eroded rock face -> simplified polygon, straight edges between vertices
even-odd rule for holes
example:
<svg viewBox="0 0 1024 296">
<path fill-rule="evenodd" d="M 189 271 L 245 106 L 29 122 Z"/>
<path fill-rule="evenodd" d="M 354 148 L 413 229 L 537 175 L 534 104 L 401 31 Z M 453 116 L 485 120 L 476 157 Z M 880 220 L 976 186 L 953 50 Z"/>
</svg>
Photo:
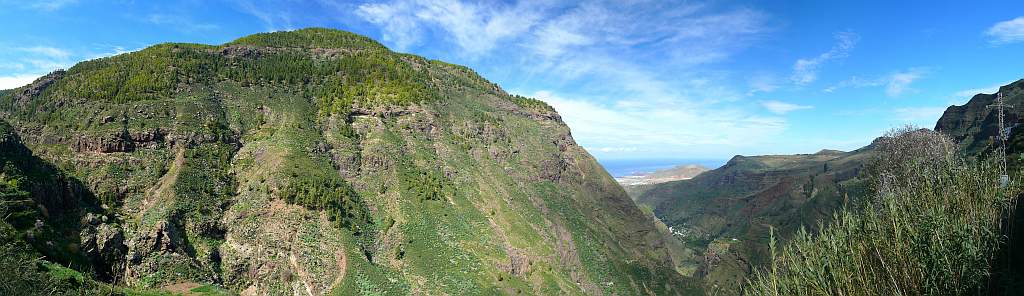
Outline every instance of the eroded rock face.
<svg viewBox="0 0 1024 296">
<path fill-rule="evenodd" d="M 178 248 L 182 239 L 177 229 L 166 221 L 161 221 L 156 223 L 153 228 L 141 234 L 136 234 L 129 243 L 130 248 L 128 252 L 128 258 L 130 263 L 138 264 L 144 258 L 153 253 L 174 253 Z"/>
<path fill-rule="evenodd" d="M 35 80 L 34 82 L 23 88 L 16 94 L 16 103 L 18 107 L 25 107 L 32 98 L 37 97 L 51 85 L 63 77 L 67 72 L 63 70 L 57 70 Z"/>
<path fill-rule="evenodd" d="M 82 252 L 90 258 L 97 265 L 100 272 L 108 276 L 124 263 L 127 251 L 127 247 L 123 231 L 118 224 L 115 224 L 108 220 L 107 216 L 97 214 L 89 213 L 81 220 L 84 226 L 80 236 Z"/>
<path fill-rule="evenodd" d="M 153 129 L 153 130 L 131 133 L 127 131 L 99 136 L 78 136 L 75 141 L 71 143 L 71 147 L 78 152 L 113 153 L 114 152 L 131 152 L 141 148 L 146 148 L 155 146 L 164 140 L 164 133 L 159 129 Z"/>
</svg>

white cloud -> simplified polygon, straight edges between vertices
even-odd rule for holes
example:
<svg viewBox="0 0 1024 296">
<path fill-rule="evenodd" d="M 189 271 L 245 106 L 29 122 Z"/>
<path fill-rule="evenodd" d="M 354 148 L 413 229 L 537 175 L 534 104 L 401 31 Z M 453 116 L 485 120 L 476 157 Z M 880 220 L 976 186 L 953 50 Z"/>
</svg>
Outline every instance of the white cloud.
<svg viewBox="0 0 1024 296">
<path fill-rule="evenodd" d="M 19 50 L 34 54 L 41 55 L 48 58 L 54 59 L 58 59 L 62 60 L 66 59 L 71 55 L 68 51 L 61 49 L 53 47 L 41 46 L 36 46 L 32 47 L 25 47 L 19 48 Z"/>
<path fill-rule="evenodd" d="M 574 137 L 595 153 L 612 154 L 623 154 L 642 152 L 646 155 L 661 153 L 678 153 L 685 150 L 692 154 L 687 157 L 705 156 L 725 157 L 721 151 L 734 151 L 739 147 L 763 143 L 779 135 L 786 127 L 785 119 L 777 117 L 759 116 L 733 109 L 694 105 L 670 101 L 621 101 L 610 104 L 601 104 L 592 98 L 568 99 L 547 91 L 539 91 L 532 95 L 551 104 L 573 130 Z"/>
<path fill-rule="evenodd" d="M 216 25 L 198 22 L 182 15 L 164 14 L 152 14 L 143 19 L 144 21 L 152 24 L 166 26 L 185 32 L 208 31 L 220 28 Z"/>
<path fill-rule="evenodd" d="M 18 1 L 0 0 L 0 4 L 7 4 L 5 5 L 14 4 L 19 6 L 19 7 L 50 12 L 53 11 L 59 10 L 67 6 L 75 4 L 79 2 L 78 0 L 38 0 Z"/>
<path fill-rule="evenodd" d="M 771 29 L 767 24 L 768 17 L 762 12 L 750 9 L 713 9 L 707 5 L 690 3 L 645 3 L 641 5 L 618 2 L 587 2 L 541 23 L 530 39 L 525 40 L 525 46 L 548 60 L 568 52 L 576 53 L 597 48 L 623 55 L 631 54 L 635 45 L 660 52 L 659 62 L 686 65 L 696 65 L 722 60 L 738 49 L 745 47 L 748 41 Z"/>
<path fill-rule="evenodd" d="M 44 75 L 41 74 L 18 74 L 20 75 L 4 76 L 0 76 L 0 89 L 11 89 L 23 86 L 28 84 L 32 82 L 36 79 Z"/>
<path fill-rule="evenodd" d="M 832 93 L 841 89 L 853 87 L 857 88 L 864 87 L 871 87 L 884 85 L 885 83 L 884 79 L 880 78 L 876 79 L 866 79 L 854 76 L 846 80 L 840 81 L 839 83 L 831 85 L 822 90 L 825 92 Z"/>
<path fill-rule="evenodd" d="M 813 106 L 793 104 L 774 100 L 770 100 L 766 101 L 762 101 L 761 106 L 773 113 L 782 115 L 790 112 L 800 110 L 809 109 L 813 108 Z"/>
<path fill-rule="evenodd" d="M 290 30 L 294 29 L 292 21 L 293 14 L 290 10 L 290 5 L 287 3 L 278 3 L 277 1 L 257 0 L 232 0 L 240 11 L 248 14 L 260 20 L 264 25 L 267 30 L 271 31 Z"/>
<path fill-rule="evenodd" d="M 930 124 L 939 119 L 947 107 L 943 107 L 911 107 L 897 108 L 894 110 L 895 116 L 897 120 L 909 123 L 926 123 Z"/>
<path fill-rule="evenodd" d="M 598 147 L 596 148 L 590 148 L 590 149 L 606 153 L 615 153 L 630 152 L 634 152 L 640 150 L 636 147 Z"/>
<path fill-rule="evenodd" d="M 760 92 L 765 93 L 772 92 L 779 88 L 779 82 L 776 76 L 770 74 L 764 73 L 759 73 L 761 74 L 756 74 L 751 77 L 748 82 L 750 89 L 747 93 L 748 96 L 753 95 Z"/>
<path fill-rule="evenodd" d="M 991 42 L 998 44 L 1004 44 L 1024 41 L 1024 15 L 1010 20 L 997 23 L 988 29 L 985 34 L 992 38 Z"/>
<path fill-rule="evenodd" d="M 55 70 L 69 68 L 79 61 L 114 55 L 127 52 L 124 48 L 115 46 L 106 50 L 90 53 L 90 51 L 74 51 L 48 46 L 0 47 L 0 85 L 0 89 L 9 89 L 27 85 L 35 79 Z"/>
<path fill-rule="evenodd" d="M 409 4 L 405 2 L 397 2 L 389 4 L 366 4 L 359 6 L 356 12 L 359 16 L 372 23 L 383 26 L 382 34 L 384 41 L 393 43 L 399 50 L 403 50 L 420 41 L 420 31 L 417 19 L 404 15 L 410 8 L 406 7 Z"/>
<path fill-rule="evenodd" d="M 805 85 L 817 80 L 819 68 L 826 62 L 837 59 L 845 58 L 854 47 L 859 40 L 859 35 L 852 32 L 841 32 L 835 34 L 836 44 L 828 51 L 812 58 L 802 58 L 797 60 L 793 66 L 793 73 L 790 79 L 798 85 Z"/>
<path fill-rule="evenodd" d="M 1015 81 L 1007 81 L 1005 82 L 996 84 L 986 87 L 968 89 L 955 92 L 952 96 L 954 100 L 960 100 L 969 99 L 978 94 L 994 94 L 998 92 L 1001 86 L 1008 85 Z"/>
<path fill-rule="evenodd" d="M 891 97 L 896 97 L 908 92 L 914 91 L 911 84 L 927 75 L 929 71 L 928 68 L 920 67 L 915 67 L 905 70 L 897 71 L 877 78 L 867 79 L 855 76 L 824 88 L 823 91 L 827 93 L 832 93 L 838 90 L 848 88 L 879 87 L 884 86 L 886 94 Z"/>
<path fill-rule="evenodd" d="M 609 13 L 602 8 L 592 5 L 579 7 L 573 11 L 548 22 L 534 32 L 534 41 L 529 43 L 527 46 L 537 53 L 548 58 L 556 57 L 562 54 L 570 47 L 581 46 L 593 44 L 595 40 L 582 31 L 583 31 L 596 24 L 604 21 Z"/>
<path fill-rule="evenodd" d="M 886 86 L 886 94 L 893 97 L 898 96 L 911 89 L 910 88 L 910 84 L 924 76 L 928 72 L 924 69 L 920 68 L 914 68 L 909 70 L 895 73 L 888 76 Z"/>
<path fill-rule="evenodd" d="M 141 49 L 128 50 L 121 46 L 114 46 L 108 50 L 97 53 L 91 53 L 85 56 L 85 60 L 89 60 L 118 55 L 131 52 L 136 51 Z"/>
<path fill-rule="evenodd" d="M 369 22 L 382 26 L 384 38 L 394 42 L 400 49 L 415 44 L 419 39 L 418 35 L 423 31 L 419 28 L 424 24 L 435 25 L 448 34 L 462 50 L 471 55 L 480 55 L 493 50 L 499 41 L 518 36 L 529 31 L 542 17 L 531 3 L 524 2 L 514 6 L 501 6 L 479 3 L 471 3 L 454 0 L 398 0 L 387 3 L 365 4 L 359 6 L 356 13 Z"/>
</svg>

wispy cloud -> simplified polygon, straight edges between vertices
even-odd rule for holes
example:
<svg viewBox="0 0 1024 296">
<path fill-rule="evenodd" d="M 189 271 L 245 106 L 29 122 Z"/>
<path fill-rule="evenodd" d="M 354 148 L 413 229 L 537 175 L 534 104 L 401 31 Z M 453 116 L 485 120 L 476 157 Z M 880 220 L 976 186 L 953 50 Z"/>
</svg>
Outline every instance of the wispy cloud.
<svg viewBox="0 0 1024 296">
<path fill-rule="evenodd" d="M 287 10 L 288 3 L 281 4 L 275 1 L 255 0 L 234 0 L 232 1 L 239 10 L 254 17 L 263 23 L 264 27 L 269 31 L 290 30 L 294 29 L 292 20 L 293 14 Z"/>
<path fill-rule="evenodd" d="M 1010 20 L 997 23 L 988 29 L 985 34 L 991 38 L 991 42 L 995 44 L 1003 44 L 1020 42 L 1024 42 L 1024 15 Z"/>
<path fill-rule="evenodd" d="M 817 80 L 819 68 L 824 64 L 832 60 L 845 58 L 854 47 L 859 40 L 859 35 L 852 32 L 840 32 L 835 34 L 836 44 L 828 51 L 812 58 L 802 58 L 797 60 L 793 66 L 793 73 L 790 79 L 798 85 L 805 85 Z"/>
<path fill-rule="evenodd" d="M 760 103 L 762 107 L 773 113 L 780 115 L 799 110 L 810 109 L 814 106 L 796 104 L 783 102 L 775 100 L 769 100 L 765 101 L 761 101 Z"/>
<path fill-rule="evenodd" d="M 363 18 L 372 23 L 382 26 L 382 33 L 384 41 L 394 44 L 399 50 L 403 50 L 414 44 L 419 43 L 421 31 L 417 19 L 409 17 L 406 13 L 413 8 L 407 7 L 408 2 L 395 2 L 397 3 L 379 4 L 370 3 L 359 6 L 356 13 Z"/>
<path fill-rule="evenodd" d="M 1006 81 L 1006 82 L 994 84 L 986 87 L 974 88 L 958 91 L 953 94 L 952 93 L 953 99 L 958 100 L 969 99 L 978 94 L 993 94 L 999 91 L 1000 86 L 1009 85 L 1015 81 Z"/>
<path fill-rule="evenodd" d="M 547 91 L 542 91 L 531 94 L 552 105 L 573 129 L 574 137 L 586 147 L 600 154 L 625 154 L 637 152 L 654 155 L 684 151 L 692 153 L 691 157 L 704 156 L 720 157 L 722 147 L 734 151 L 739 147 L 770 140 L 785 130 L 787 122 L 781 117 L 754 115 L 740 110 L 723 107 L 702 106 L 697 109 L 684 107 L 685 103 L 669 101 L 623 101 L 611 104 L 603 104 L 593 98 L 582 98 L 568 99 Z"/>
<path fill-rule="evenodd" d="M 891 97 L 897 97 L 909 92 L 916 91 L 910 86 L 915 82 L 926 76 L 929 72 L 929 68 L 919 67 L 915 67 L 904 70 L 897 71 L 875 78 L 867 79 L 855 76 L 826 87 L 823 91 L 827 93 L 832 93 L 841 89 L 849 88 L 880 87 L 884 86 L 885 94 Z"/>
<path fill-rule="evenodd" d="M 177 30 L 186 32 L 209 31 L 219 29 L 218 25 L 198 22 L 188 17 L 182 15 L 168 14 L 150 14 L 143 19 L 144 21 L 155 25 L 168 26 Z"/>
<path fill-rule="evenodd" d="M 75 4 L 79 2 L 78 0 L 36 0 L 20 1 L 0 0 L 0 4 L 11 5 L 11 4 L 16 5 L 19 7 L 49 12 L 59 10 L 65 7 Z"/>
<path fill-rule="evenodd" d="M 748 96 L 753 95 L 757 93 L 766 93 L 774 91 L 779 88 L 779 79 L 774 75 L 767 73 L 759 73 L 755 74 L 749 78 L 748 82 L 750 90 L 747 93 Z"/>
<path fill-rule="evenodd" d="M 947 107 L 941 106 L 937 106 L 935 107 L 911 107 L 897 108 L 893 111 L 897 120 L 909 123 L 916 123 L 918 124 L 925 123 L 932 124 L 943 114 Z"/>
<path fill-rule="evenodd" d="M 927 70 L 922 68 L 914 68 L 909 70 L 893 73 L 887 77 L 886 90 L 886 94 L 893 97 L 898 96 L 908 91 L 912 91 L 910 85 L 917 80 L 923 77 L 927 72 Z"/>
<path fill-rule="evenodd" d="M 9 47 L 0 46 L 0 71 L 0 89 L 7 89 L 19 87 L 27 84 L 39 77 L 58 69 L 67 69 L 79 61 L 109 56 L 127 52 L 123 47 L 114 46 L 109 48 L 103 48 L 87 50 L 74 50 L 41 45 L 37 46 Z"/>
<path fill-rule="evenodd" d="M 534 32 L 532 38 L 525 40 L 525 46 L 545 58 L 560 57 L 563 53 L 598 48 L 609 48 L 621 54 L 635 46 L 639 46 L 665 53 L 663 61 L 686 65 L 694 65 L 718 61 L 727 57 L 733 52 L 744 47 L 750 40 L 771 29 L 767 24 L 768 16 L 757 10 L 747 9 L 715 10 L 703 4 L 686 3 L 638 5 L 612 2 L 608 3 L 586 3 L 554 17 Z"/>
<path fill-rule="evenodd" d="M 33 73 L 46 73 L 53 70 L 61 68 L 67 68 L 73 65 L 73 53 L 65 49 L 48 46 L 29 46 L 25 47 L 2 48 L 7 52 L 0 57 L 11 61 L 4 64 L 16 67 L 20 73 L 16 74 Z"/>
<path fill-rule="evenodd" d="M 540 20 L 541 16 L 539 11 L 542 7 L 529 2 L 522 2 L 516 5 L 508 6 L 464 2 L 455 0 L 399 0 L 386 3 L 368 3 L 358 7 L 357 14 L 369 22 L 382 26 L 384 38 L 395 43 L 399 50 L 418 43 L 422 26 L 433 25 L 447 33 L 462 50 L 471 55 L 479 55 L 491 51 L 499 41 L 518 36 L 526 32 Z"/>
<path fill-rule="evenodd" d="M 822 90 L 827 93 L 832 93 L 838 90 L 848 88 L 853 88 L 868 87 L 879 86 L 884 85 L 884 79 L 866 79 L 859 77 L 855 76 L 850 78 L 829 86 Z"/>
<path fill-rule="evenodd" d="M 19 87 L 26 85 L 30 83 L 43 74 L 17 74 L 19 75 L 4 76 L 0 76 L 0 89 L 11 89 Z"/>
<path fill-rule="evenodd" d="M 476 60 L 500 58 L 504 69 L 515 66 L 522 70 L 520 89 L 513 85 L 510 91 L 542 98 L 554 106 L 573 130 L 574 138 L 594 153 L 606 155 L 663 155 L 689 151 L 695 155 L 721 157 L 720 152 L 772 140 L 786 129 L 786 118 L 738 103 L 747 93 L 728 86 L 726 74 L 719 70 L 711 70 L 710 64 L 726 60 L 773 30 L 772 17 L 763 12 L 747 7 L 727 7 L 714 3 L 645 1 L 641 4 L 630 2 L 579 2 L 524 1 L 513 4 L 484 5 L 470 1 L 440 0 L 394 0 L 359 5 L 354 12 L 359 18 L 378 27 L 386 44 L 400 50 L 422 46 L 425 40 L 448 43 L 427 45 L 432 49 L 452 45 L 460 57 Z M 778 83 L 772 76 L 751 83 L 759 91 L 773 91 Z"/>
<path fill-rule="evenodd" d="M 18 50 L 41 55 L 49 58 L 56 59 L 66 59 L 71 55 L 68 51 L 61 49 L 53 47 L 43 46 L 35 46 L 33 47 L 24 47 L 18 48 Z"/>
</svg>

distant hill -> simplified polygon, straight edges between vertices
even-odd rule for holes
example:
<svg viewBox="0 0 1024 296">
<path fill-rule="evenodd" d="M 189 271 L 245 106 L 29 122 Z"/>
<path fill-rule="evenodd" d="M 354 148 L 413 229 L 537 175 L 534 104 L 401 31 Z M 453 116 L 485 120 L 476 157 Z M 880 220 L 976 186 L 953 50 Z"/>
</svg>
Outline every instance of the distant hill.
<svg viewBox="0 0 1024 296">
<path fill-rule="evenodd" d="M 653 172 L 636 174 L 616 178 L 616 181 L 619 182 L 631 197 L 635 199 L 652 186 L 652 185 L 666 182 L 690 179 L 710 169 L 698 164 L 684 164 L 670 168 L 657 170 Z"/>
</svg>

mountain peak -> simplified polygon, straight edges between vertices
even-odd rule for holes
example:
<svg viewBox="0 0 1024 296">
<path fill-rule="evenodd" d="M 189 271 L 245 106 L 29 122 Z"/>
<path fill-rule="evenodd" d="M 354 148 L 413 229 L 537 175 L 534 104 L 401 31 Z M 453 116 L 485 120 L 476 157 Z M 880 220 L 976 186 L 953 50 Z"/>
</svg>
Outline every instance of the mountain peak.
<svg viewBox="0 0 1024 296">
<path fill-rule="evenodd" d="M 1000 92 L 1009 92 L 1015 90 L 1024 89 L 1024 79 L 1021 79 L 1001 87 L 999 89 Z"/>
<path fill-rule="evenodd" d="M 336 48 L 369 49 L 388 50 L 385 46 L 368 37 L 350 32 L 341 30 L 324 28 L 306 28 L 292 31 L 282 31 L 263 33 L 259 33 L 247 36 L 235 40 L 225 45 L 248 45 L 266 47 L 286 47 L 309 48 Z"/>
</svg>

